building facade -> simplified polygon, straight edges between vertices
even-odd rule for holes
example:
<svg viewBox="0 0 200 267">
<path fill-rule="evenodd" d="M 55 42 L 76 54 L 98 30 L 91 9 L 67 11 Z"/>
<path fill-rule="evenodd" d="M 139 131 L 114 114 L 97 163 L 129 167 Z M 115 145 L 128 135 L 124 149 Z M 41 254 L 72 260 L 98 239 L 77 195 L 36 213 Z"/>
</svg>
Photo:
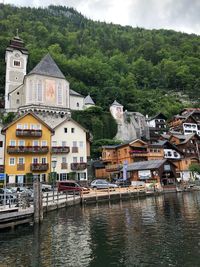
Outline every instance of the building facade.
<svg viewBox="0 0 200 267">
<path fill-rule="evenodd" d="M 7 182 L 11 184 L 21 184 L 26 182 L 28 176 L 35 176 L 39 177 L 41 181 L 48 182 L 49 178 L 48 175 L 51 169 L 51 137 L 54 131 L 38 117 L 32 113 L 28 113 L 18 118 L 10 124 L 2 129 L 2 132 L 5 136 L 5 172 L 7 176 Z"/>
<path fill-rule="evenodd" d="M 88 151 L 89 151 L 88 147 L 89 143 L 88 138 L 88 131 L 81 126 L 76 122 L 70 118 L 64 120 L 54 128 L 55 133 L 52 137 L 52 146 L 51 150 L 52 154 L 52 160 L 55 160 L 57 162 L 56 167 L 56 171 L 58 176 L 58 180 L 64 180 L 72 178 L 81 181 L 87 181 L 87 158 L 89 155 Z"/>
</svg>

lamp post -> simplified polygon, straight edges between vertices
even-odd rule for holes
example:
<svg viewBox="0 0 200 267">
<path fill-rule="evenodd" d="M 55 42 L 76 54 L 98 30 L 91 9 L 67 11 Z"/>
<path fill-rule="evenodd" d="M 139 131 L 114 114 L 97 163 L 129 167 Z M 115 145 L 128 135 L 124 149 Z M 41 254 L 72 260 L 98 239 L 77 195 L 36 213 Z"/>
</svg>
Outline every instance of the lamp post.
<svg viewBox="0 0 200 267">
<path fill-rule="evenodd" d="M 53 176 L 52 174 L 53 181 L 53 185 L 52 183 L 53 187 L 53 203 L 54 201 L 54 196 L 55 182 L 55 177 L 56 179 L 55 174 L 55 170 L 57 162 L 56 160 L 52 160 Z"/>
</svg>

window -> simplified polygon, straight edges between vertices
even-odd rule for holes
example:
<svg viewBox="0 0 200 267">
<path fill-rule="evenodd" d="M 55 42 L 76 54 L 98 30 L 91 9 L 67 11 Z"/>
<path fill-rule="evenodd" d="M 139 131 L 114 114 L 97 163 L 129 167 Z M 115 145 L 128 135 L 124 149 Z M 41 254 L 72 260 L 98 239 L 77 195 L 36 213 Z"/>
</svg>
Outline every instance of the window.
<svg viewBox="0 0 200 267">
<path fill-rule="evenodd" d="M 75 132 L 75 128 L 71 128 L 71 133 L 74 133 Z"/>
<path fill-rule="evenodd" d="M 52 141 L 52 146 L 55 147 L 57 146 L 57 141 Z"/>
<path fill-rule="evenodd" d="M 62 141 L 62 147 L 65 147 L 66 145 L 66 141 Z"/>
<path fill-rule="evenodd" d="M 20 102 L 18 98 L 16 101 L 16 104 L 19 104 Z"/>
<path fill-rule="evenodd" d="M 47 158 L 45 157 L 44 156 L 41 160 L 42 165 L 43 164 L 46 164 L 47 162 Z"/>
<path fill-rule="evenodd" d="M 84 158 L 82 157 L 80 157 L 80 162 L 83 163 L 84 162 Z"/>
<path fill-rule="evenodd" d="M 15 159 L 16 158 L 13 157 L 9 158 L 9 164 L 10 166 L 14 166 L 15 164 Z"/>
<path fill-rule="evenodd" d="M 39 141 L 37 140 L 33 140 L 33 146 L 39 146 Z"/>
<path fill-rule="evenodd" d="M 57 101 L 58 105 L 62 105 L 63 103 L 63 92 L 61 83 L 59 81 L 57 91 Z"/>
<path fill-rule="evenodd" d="M 23 126 L 24 129 L 28 129 L 28 124 L 24 124 L 24 128 Z"/>
<path fill-rule="evenodd" d="M 20 67 L 21 63 L 19 60 L 14 60 L 13 65 L 19 67 Z"/>
<path fill-rule="evenodd" d="M 77 157 L 73 157 L 73 163 L 77 163 Z"/>
<path fill-rule="evenodd" d="M 19 146 L 25 146 L 25 141 L 23 140 L 19 140 L 18 143 Z"/>
<path fill-rule="evenodd" d="M 23 125 L 21 124 L 17 124 L 17 129 L 23 129 Z"/>
<path fill-rule="evenodd" d="M 82 148 L 83 148 L 83 141 L 80 141 L 79 143 L 79 147 Z"/>
<path fill-rule="evenodd" d="M 67 133 L 67 128 L 64 128 L 64 133 Z"/>
<path fill-rule="evenodd" d="M 10 146 L 16 146 L 16 141 L 14 140 L 10 140 Z"/>
<path fill-rule="evenodd" d="M 32 94 L 33 90 L 33 83 L 31 79 L 29 83 L 28 97 L 29 102 L 31 102 L 33 97 L 33 92 Z"/>
<path fill-rule="evenodd" d="M 40 81 L 38 81 L 37 88 L 37 100 L 38 102 L 42 102 L 42 93 L 43 95 L 42 88 L 42 82 Z"/>
<path fill-rule="evenodd" d="M 62 163 L 67 163 L 67 161 L 66 157 L 62 157 Z"/>
<path fill-rule="evenodd" d="M 33 157 L 35 158 L 32 158 L 32 163 L 35 164 L 39 163 L 39 161 L 37 157 Z"/>
<path fill-rule="evenodd" d="M 61 182 L 63 180 L 67 180 L 67 174 L 66 173 L 62 173 L 61 172 L 60 177 Z"/>
<path fill-rule="evenodd" d="M 25 163 L 25 161 L 23 157 L 19 157 L 18 160 L 18 164 L 20 164 L 21 165 Z"/>
<path fill-rule="evenodd" d="M 3 147 L 3 141 L 0 141 L 0 147 Z"/>
<path fill-rule="evenodd" d="M 73 141 L 73 147 L 77 147 L 77 141 Z"/>
<path fill-rule="evenodd" d="M 42 140 L 41 142 L 41 146 L 47 146 L 47 141 L 46 140 Z"/>
<path fill-rule="evenodd" d="M 77 102 L 76 106 L 79 107 L 79 103 Z"/>
</svg>

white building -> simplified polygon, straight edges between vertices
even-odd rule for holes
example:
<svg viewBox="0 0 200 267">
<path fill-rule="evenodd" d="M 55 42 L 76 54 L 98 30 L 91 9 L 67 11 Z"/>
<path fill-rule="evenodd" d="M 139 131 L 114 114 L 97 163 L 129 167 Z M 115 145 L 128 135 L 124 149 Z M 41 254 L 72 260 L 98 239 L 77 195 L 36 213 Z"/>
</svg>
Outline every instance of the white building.
<svg viewBox="0 0 200 267">
<path fill-rule="evenodd" d="M 59 180 L 64 180 L 74 178 L 77 180 L 83 181 L 87 180 L 87 156 L 89 156 L 88 141 L 88 131 L 79 124 L 70 118 L 66 118 L 54 128 L 55 133 L 52 137 L 52 160 L 56 160 L 57 164 L 55 170 L 57 172 Z M 75 176 L 70 176 L 70 174 L 73 175 Z"/>
</svg>

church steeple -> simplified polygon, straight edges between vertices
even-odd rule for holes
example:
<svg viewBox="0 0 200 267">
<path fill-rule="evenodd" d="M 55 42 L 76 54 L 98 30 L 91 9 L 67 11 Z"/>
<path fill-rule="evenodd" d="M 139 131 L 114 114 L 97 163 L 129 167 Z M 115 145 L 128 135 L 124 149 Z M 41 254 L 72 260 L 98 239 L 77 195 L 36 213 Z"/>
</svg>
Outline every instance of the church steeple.
<svg viewBox="0 0 200 267">
<path fill-rule="evenodd" d="M 23 83 L 24 77 L 26 74 L 27 63 L 28 57 L 28 51 L 24 44 L 23 40 L 18 36 L 18 31 L 16 36 L 10 40 L 10 43 L 6 49 L 5 59 L 6 65 L 6 69 L 5 90 L 5 109 L 8 111 L 12 111 L 12 108 L 10 103 L 9 94 L 10 93 Z"/>
</svg>

